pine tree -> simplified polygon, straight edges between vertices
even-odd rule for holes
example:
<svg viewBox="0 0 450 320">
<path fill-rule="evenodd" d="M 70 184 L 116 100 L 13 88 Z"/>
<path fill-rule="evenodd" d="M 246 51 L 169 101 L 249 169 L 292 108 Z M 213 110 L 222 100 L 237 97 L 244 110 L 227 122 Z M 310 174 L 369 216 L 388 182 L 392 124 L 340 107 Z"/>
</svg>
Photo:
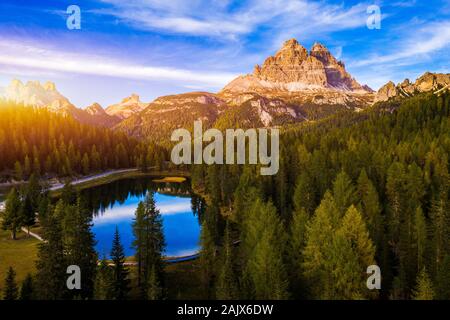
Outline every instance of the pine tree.
<svg viewBox="0 0 450 320">
<path fill-rule="evenodd" d="M 22 181 L 23 179 L 23 175 L 24 175 L 21 163 L 18 161 L 16 161 L 14 167 L 15 175 L 15 179 L 18 181 Z"/>
<path fill-rule="evenodd" d="M 88 175 L 90 171 L 90 162 L 89 157 L 87 153 L 84 153 L 81 163 L 82 167 L 82 171 L 84 175 Z"/>
<path fill-rule="evenodd" d="M 301 294 L 303 290 L 303 272 L 302 268 L 303 260 L 303 251 L 306 244 L 306 237 L 307 227 L 309 220 L 309 215 L 303 207 L 298 210 L 294 211 L 292 220 L 291 225 L 289 247 L 289 256 L 290 260 L 289 267 L 289 271 L 291 282 L 293 288 L 293 292 L 297 294 Z"/>
<path fill-rule="evenodd" d="M 65 205 L 75 205 L 77 202 L 77 194 L 75 189 L 73 185 L 69 182 L 67 182 L 64 186 L 62 190 L 61 199 Z"/>
<path fill-rule="evenodd" d="M 112 284 L 110 289 L 112 299 L 117 300 L 125 300 L 130 289 L 129 286 L 129 278 L 128 280 L 129 270 L 124 266 L 125 260 L 125 256 L 123 247 L 120 241 L 120 237 L 119 232 L 117 227 L 116 227 L 110 256 L 114 264 L 113 269 L 113 279 Z"/>
<path fill-rule="evenodd" d="M 366 272 L 367 266 L 375 264 L 375 249 L 369 235 L 361 214 L 353 205 L 347 211 L 343 218 L 341 226 L 336 234 L 339 238 L 335 243 L 341 246 L 333 249 L 335 255 L 339 256 L 343 260 L 337 262 L 331 269 L 334 270 L 335 280 L 335 288 L 337 295 L 335 298 L 343 299 L 358 298 L 368 298 L 368 291 L 365 285 L 365 280 L 367 276 Z"/>
<path fill-rule="evenodd" d="M 145 210 L 143 202 L 140 202 L 137 208 L 135 213 L 135 217 L 132 225 L 133 229 L 134 240 L 132 244 L 135 250 L 135 258 L 137 262 L 137 276 L 138 286 L 142 288 L 142 280 L 144 255 L 146 254 L 146 237 L 145 233 L 146 229 L 145 222 Z"/>
<path fill-rule="evenodd" d="M 27 274 L 27 275 L 23 281 L 21 286 L 19 299 L 22 300 L 32 300 L 34 296 L 34 283 L 31 274 Z"/>
<path fill-rule="evenodd" d="M 13 188 L 8 195 L 5 202 L 5 209 L 2 215 L 2 229 L 11 231 L 11 238 L 16 241 L 16 235 L 20 228 L 22 224 L 21 207 L 21 203 L 17 189 Z"/>
<path fill-rule="evenodd" d="M 425 267 L 426 255 L 426 251 L 428 247 L 428 243 L 427 238 L 428 231 L 427 222 L 421 207 L 417 207 L 415 215 L 414 227 L 415 241 L 415 247 L 417 251 L 417 272 L 419 272 Z"/>
<path fill-rule="evenodd" d="M 371 238 L 377 246 L 381 246 L 382 237 L 383 231 L 383 219 L 381 215 L 381 211 L 382 211 L 377 191 L 371 180 L 368 177 L 365 170 L 363 169 L 360 174 L 357 184 L 357 192 L 360 202 L 361 212 L 366 220 L 367 221 L 367 225 Z M 378 248 L 377 247 L 378 251 L 382 248 Z"/>
<path fill-rule="evenodd" d="M 433 274 L 437 274 L 445 255 L 450 254 L 450 213 L 448 197 L 448 192 L 446 186 L 442 186 L 438 197 L 433 201 L 431 210 L 430 210 L 432 238 L 432 258 Z"/>
<path fill-rule="evenodd" d="M 349 206 L 356 203 L 357 198 L 356 195 L 356 191 L 354 186 L 351 180 L 347 174 L 342 170 L 337 176 L 333 184 L 333 195 L 336 206 L 339 212 L 341 217 L 342 217 Z"/>
<path fill-rule="evenodd" d="M 5 285 L 3 299 L 6 300 L 17 300 L 18 296 L 18 290 L 17 285 L 15 279 L 16 274 L 13 268 L 9 267 L 5 280 Z"/>
<path fill-rule="evenodd" d="M 159 279 L 160 277 L 157 273 L 156 267 L 153 265 L 150 271 L 146 286 L 146 298 L 149 300 L 158 300 L 162 298 L 163 296 L 163 290 L 160 283 Z"/>
<path fill-rule="evenodd" d="M 227 223 L 224 235 L 222 254 L 221 261 L 221 265 L 218 277 L 216 288 L 216 298 L 222 300 L 229 300 L 238 299 L 239 296 L 238 285 L 234 268 L 233 262 L 235 258 L 233 251 L 233 246 L 230 235 L 230 228 L 228 220 Z"/>
<path fill-rule="evenodd" d="M 92 217 L 90 211 L 85 209 L 82 199 L 78 198 L 76 205 L 64 205 L 64 216 L 62 220 L 65 257 L 68 265 L 78 265 L 83 272 L 83 276 L 81 279 L 81 289 L 73 293 L 84 299 L 88 299 L 92 298 L 94 289 L 95 274 L 97 267 L 97 254 L 94 248 L 95 244 L 95 237 L 91 230 L 92 222 L 91 224 Z"/>
<path fill-rule="evenodd" d="M 214 274 L 215 263 L 216 255 L 216 248 L 213 236 L 210 231 L 209 223 L 203 223 L 201 231 L 200 240 L 200 248 L 201 246 L 199 261 L 200 268 L 201 272 L 201 276 L 202 286 L 204 290 L 206 297 L 204 298 L 211 298 L 212 294 L 211 289 L 213 285 L 212 283 Z"/>
<path fill-rule="evenodd" d="M 316 210 L 310 222 L 307 227 L 306 234 L 306 244 L 302 253 L 303 259 L 303 264 L 302 269 L 310 291 L 311 298 L 317 299 L 324 298 L 331 296 L 330 288 L 332 285 L 330 276 L 331 272 L 327 263 L 327 258 L 330 252 L 333 252 L 332 248 L 333 244 L 333 238 L 336 229 L 340 221 L 338 217 L 338 212 L 331 194 L 326 192 L 324 198 L 319 206 Z"/>
<path fill-rule="evenodd" d="M 440 300 L 450 300 L 450 255 L 446 255 L 444 258 L 443 262 L 439 269 L 436 277 L 435 284 L 436 298 Z"/>
<path fill-rule="evenodd" d="M 66 274 L 67 264 L 65 259 L 61 224 L 58 218 L 64 215 L 64 204 L 60 201 L 56 206 L 54 211 L 47 216 L 44 229 L 43 236 L 44 241 L 39 244 L 36 265 L 37 272 L 36 277 L 36 287 L 39 299 L 47 300 L 56 300 L 63 299 L 66 294 Z"/>
<path fill-rule="evenodd" d="M 162 256 L 165 246 L 164 236 L 162 228 L 162 218 L 160 213 L 156 206 L 153 193 L 149 192 L 144 202 L 140 203 L 136 211 L 135 218 L 133 225 L 133 231 L 135 238 L 133 245 L 136 249 L 135 257 L 138 263 L 138 285 L 140 286 L 143 297 L 148 296 L 147 291 L 147 286 L 151 272 L 154 272 L 155 277 L 154 282 L 161 284 L 162 280 L 163 267 Z"/>
<path fill-rule="evenodd" d="M 22 225 L 27 227 L 28 235 L 30 231 L 30 227 L 34 225 L 36 220 L 36 212 L 38 211 L 40 199 L 42 198 L 43 189 L 39 182 L 37 175 L 33 173 L 30 177 L 29 181 L 25 188 L 23 189 L 21 199 L 22 197 L 21 210 L 21 217 Z"/>
<path fill-rule="evenodd" d="M 286 251 L 284 234 L 282 224 L 272 203 L 264 203 L 258 198 L 249 213 L 248 221 L 246 223 L 246 236 L 243 240 L 243 247 L 245 248 L 247 259 L 245 273 L 250 285 L 249 292 L 253 298 L 260 299 L 287 299 L 288 295 L 288 282 L 285 262 L 283 258 Z"/>
<path fill-rule="evenodd" d="M 304 171 L 299 177 L 295 189 L 293 198 L 294 208 L 297 211 L 301 210 L 303 207 L 309 215 L 312 215 L 316 207 L 316 196 L 313 182 L 308 172 Z"/>
<path fill-rule="evenodd" d="M 416 288 L 414 291 L 413 296 L 414 300 L 433 300 L 434 298 L 434 292 L 433 288 L 432 283 L 428 275 L 428 274 L 424 268 L 418 275 Z"/>
<path fill-rule="evenodd" d="M 94 298 L 97 300 L 109 300 L 113 298 L 111 290 L 113 283 L 113 277 L 112 268 L 108 264 L 106 258 L 103 258 L 100 262 L 96 274 L 94 289 Z"/>
</svg>

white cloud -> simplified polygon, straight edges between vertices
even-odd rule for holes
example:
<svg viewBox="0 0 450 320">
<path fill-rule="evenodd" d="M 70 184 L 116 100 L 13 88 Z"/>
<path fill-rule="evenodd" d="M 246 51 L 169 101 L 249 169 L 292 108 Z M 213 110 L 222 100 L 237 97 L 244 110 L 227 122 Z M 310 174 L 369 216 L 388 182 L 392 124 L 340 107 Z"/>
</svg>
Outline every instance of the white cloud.
<svg viewBox="0 0 450 320">
<path fill-rule="evenodd" d="M 0 64 L 11 67 L 41 70 L 48 72 L 52 72 L 71 73 L 114 77 L 131 79 L 152 80 L 161 80 L 185 82 L 187 84 L 195 83 L 207 86 L 220 88 L 235 77 L 237 75 L 231 73 L 190 70 L 185 69 L 137 64 L 129 61 L 118 60 L 114 58 L 92 54 L 78 54 L 70 52 L 48 49 L 34 43 L 30 44 L 19 41 L 0 39 Z"/>
<path fill-rule="evenodd" d="M 111 0 L 102 0 L 111 7 L 90 11 L 99 14 L 104 14 L 113 16 L 139 29 L 146 30 L 157 30 L 169 33 L 184 34 L 198 36 L 205 36 L 222 37 L 228 39 L 235 39 L 239 36 L 248 34 L 263 26 L 282 34 L 296 34 L 305 37 L 323 32 L 337 31 L 356 27 L 365 26 L 367 4 L 360 4 L 347 8 L 343 5 L 334 5 L 321 2 L 301 0 L 255 0 L 241 1 L 237 4 L 232 1 L 218 1 L 194 0 L 190 1 L 132 0 L 127 1 Z"/>
<path fill-rule="evenodd" d="M 94 217 L 93 221 L 95 225 L 99 225 L 105 223 L 109 223 L 123 221 L 129 221 L 135 217 L 135 212 L 137 207 L 137 203 L 136 203 L 126 205 L 116 206 L 112 209 L 106 209 L 105 212 Z M 172 215 L 189 212 L 189 214 L 192 210 L 190 200 L 188 200 L 176 203 L 169 203 L 157 204 L 157 207 L 160 211 L 161 215 Z"/>
<path fill-rule="evenodd" d="M 435 22 L 421 26 L 422 27 L 412 26 L 408 31 L 401 35 L 400 40 L 391 42 L 388 47 L 394 49 L 390 52 L 383 55 L 374 55 L 368 58 L 352 64 L 352 66 L 357 67 L 372 65 L 376 65 L 393 63 L 399 61 L 404 65 L 408 65 L 417 64 L 420 59 L 428 59 L 428 55 L 434 52 L 450 47 L 450 21 L 446 21 L 442 22 Z"/>
</svg>

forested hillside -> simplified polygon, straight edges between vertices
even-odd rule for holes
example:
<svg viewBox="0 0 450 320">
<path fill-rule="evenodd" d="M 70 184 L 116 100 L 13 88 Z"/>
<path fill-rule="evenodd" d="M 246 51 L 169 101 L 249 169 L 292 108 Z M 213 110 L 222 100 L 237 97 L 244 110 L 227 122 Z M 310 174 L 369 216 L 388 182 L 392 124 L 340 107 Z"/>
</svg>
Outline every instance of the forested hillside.
<svg viewBox="0 0 450 320">
<path fill-rule="evenodd" d="M 321 121 L 285 130 L 281 138 L 280 151 L 280 172 L 272 177 L 260 177 L 255 166 L 192 166 L 193 188 L 208 193 L 209 203 L 202 227 L 202 258 L 205 286 L 213 285 L 216 290 L 210 290 L 210 296 L 220 298 L 286 298 L 341 299 L 378 298 L 407 299 L 429 297 L 450 300 L 450 208 L 449 201 L 450 95 L 424 94 L 404 100 L 395 100 L 375 105 L 372 109 L 358 113 L 344 112 Z M 381 290 L 368 290 L 366 268 L 373 264 L 380 266 L 382 277 Z M 221 219 L 223 213 L 229 221 L 229 228 Z M 218 255 L 214 248 L 220 248 Z"/>
<path fill-rule="evenodd" d="M 122 133 L 106 129 L 81 124 L 72 118 L 59 115 L 42 108 L 34 108 L 6 102 L 2 102 L 0 106 L 0 171 L 4 180 L 9 179 L 21 180 L 26 179 L 33 173 L 49 177 L 54 176 L 71 176 L 90 173 L 108 169 L 135 167 L 137 165 L 143 167 L 162 162 L 155 158 L 155 154 L 160 154 L 155 149 L 154 145 L 145 145 L 137 140 L 129 137 Z"/>
</svg>

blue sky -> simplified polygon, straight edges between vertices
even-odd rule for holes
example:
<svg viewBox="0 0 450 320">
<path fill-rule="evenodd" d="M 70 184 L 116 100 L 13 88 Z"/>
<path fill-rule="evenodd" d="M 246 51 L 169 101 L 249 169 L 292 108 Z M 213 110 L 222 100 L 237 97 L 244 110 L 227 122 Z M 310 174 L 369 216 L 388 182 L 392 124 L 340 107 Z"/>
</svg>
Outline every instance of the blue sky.
<svg viewBox="0 0 450 320">
<path fill-rule="evenodd" d="M 55 81 L 59 91 L 80 108 L 97 101 L 105 107 L 133 93 L 138 93 L 145 102 L 162 95 L 200 90 L 216 92 L 237 75 L 252 72 L 253 66 L 262 63 L 266 57 L 273 54 L 285 40 L 294 37 L 309 50 L 316 40 L 328 47 L 332 53 L 344 61 L 348 70 L 361 83 L 366 83 L 376 89 L 389 80 L 398 82 L 406 78 L 413 80 L 426 71 L 450 73 L 450 0 L 334 1 L 288 0 L 103 0 L 74 1 L 54 0 L 29 1 L 2 0 L 0 4 L 0 92 L 14 77 L 23 80 Z M 69 30 L 66 25 L 68 5 L 78 5 L 81 10 L 81 30 Z M 368 17 L 367 8 L 374 4 L 380 7 L 382 15 L 381 29 L 370 30 L 366 24 Z"/>
</svg>

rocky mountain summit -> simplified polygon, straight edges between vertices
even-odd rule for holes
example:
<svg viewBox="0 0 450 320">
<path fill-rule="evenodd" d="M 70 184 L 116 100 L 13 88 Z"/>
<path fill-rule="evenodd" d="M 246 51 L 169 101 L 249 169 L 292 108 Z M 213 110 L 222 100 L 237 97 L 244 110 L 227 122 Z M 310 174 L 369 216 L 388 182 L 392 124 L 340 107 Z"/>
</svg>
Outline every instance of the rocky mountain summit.
<svg viewBox="0 0 450 320">
<path fill-rule="evenodd" d="M 148 105 L 148 103 L 141 102 L 139 95 L 133 94 L 130 96 L 125 98 L 119 103 L 111 105 L 106 108 L 106 113 L 112 116 L 116 116 L 123 120 L 129 117 L 134 114 L 139 112 L 145 109 Z"/>
<path fill-rule="evenodd" d="M 435 94 L 442 90 L 449 89 L 450 87 L 450 74 L 434 73 L 426 72 L 413 83 L 411 83 L 409 79 L 406 79 L 402 82 L 396 85 L 391 81 L 386 84 L 378 90 L 375 98 L 375 102 L 383 101 L 387 101 L 391 98 L 398 97 L 408 97 L 418 93 L 433 91 Z"/>
<path fill-rule="evenodd" d="M 225 94 L 230 93 L 254 92 L 263 93 L 286 92 L 293 93 L 307 91 L 312 91 L 337 90 L 347 92 L 358 92 L 363 94 L 373 92 L 369 87 L 360 85 L 346 70 L 343 62 L 336 59 L 329 51 L 326 47 L 316 42 L 309 53 L 296 39 L 292 39 L 285 42 L 282 48 L 273 56 L 268 57 L 261 66 L 256 65 L 252 74 L 241 76 L 234 80 L 221 91 Z"/>
<path fill-rule="evenodd" d="M 5 90 L 4 97 L 8 100 L 10 100 L 16 103 L 22 103 L 26 105 L 30 105 L 40 107 L 46 107 L 54 111 L 68 109 L 75 106 L 73 106 L 68 99 L 58 92 L 54 83 L 49 81 L 43 84 L 38 81 L 29 81 L 25 84 L 15 78 Z"/>
<path fill-rule="evenodd" d="M 81 109 L 76 107 L 64 96 L 56 89 L 56 85 L 52 82 L 46 82 L 42 84 L 38 81 L 29 81 L 25 84 L 15 78 L 6 89 L 4 95 L 4 99 L 17 103 L 40 108 L 46 108 L 51 111 L 62 115 L 72 117 L 81 123 L 106 127 L 112 127 L 121 120 L 117 117 L 108 115 L 99 104 L 94 104 L 85 109 Z"/>
</svg>

